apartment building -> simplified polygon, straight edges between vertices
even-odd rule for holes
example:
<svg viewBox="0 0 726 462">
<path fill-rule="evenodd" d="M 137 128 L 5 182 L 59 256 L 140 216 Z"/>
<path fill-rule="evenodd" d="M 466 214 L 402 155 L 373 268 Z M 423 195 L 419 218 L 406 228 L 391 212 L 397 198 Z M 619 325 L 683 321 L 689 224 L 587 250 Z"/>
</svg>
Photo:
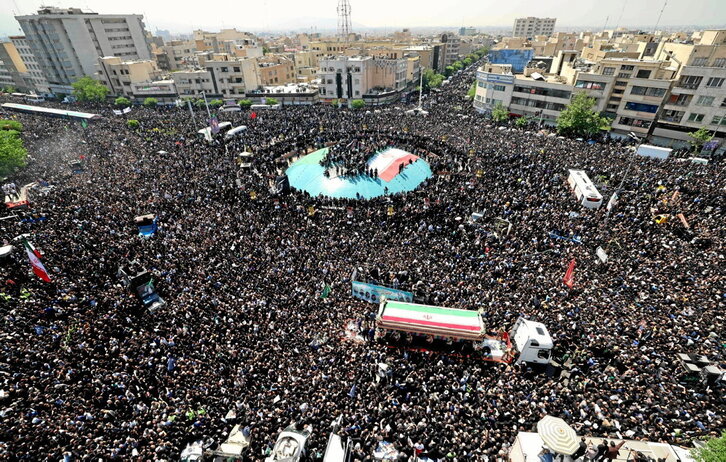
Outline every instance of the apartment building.
<svg viewBox="0 0 726 462">
<path fill-rule="evenodd" d="M 244 95 L 249 91 L 257 89 L 261 84 L 260 76 L 256 59 L 246 58 L 237 58 L 221 53 L 217 54 L 200 55 L 200 67 L 209 73 L 208 78 L 210 79 L 211 89 L 203 90 L 217 97 L 231 97 Z M 202 84 L 206 76 L 196 77 L 202 80 Z M 194 90 L 196 87 L 190 85 L 189 90 Z M 172 78 L 177 81 L 175 77 L 177 73 L 173 73 Z"/>
<path fill-rule="evenodd" d="M 277 55 L 269 55 L 257 59 L 261 85 L 271 86 L 284 85 L 290 83 L 295 83 L 297 79 L 295 73 L 294 61 L 288 57 Z"/>
<path fill-rule="evenodd" d="M 460 37 L 452 33 L 445 33 L 440 36 L 440 41 L 444 46 L 444 67 L 450 65 L 459 60 L 460 56 L 460 47 L 461 41 Z"/>
<path fill-rule="evenodd" d="M 109 89 L 109 95 L 114 96 L 124 96 L 133 98 L 132 84 L 141 83 L 148 83 L 159 79 L 162 73 L 154 60 L 125 61 L 118 57 L 103 57 L 98 59 L 98 69 L 96 78 Z"/>
<path fill-rule="evenodd" d="M 368 104 L 381 104 L 397 100 L 407 86 L 407 72 L 409 64 L 408 58 L 396 59 L 384 59 L 367 56 L 350 57 L 346 56 L 338 56 L 320 60 L 320 96 L 322 100 L 343 99 L 343 100 L 362 99 Z"/>
<path fill-rule="evenodd" d="M 197 69 L 195 70 L 182 70 L 172 73 L 171 77 L 176 87 L 179 97 L 189 96 L 198 96 L 202 93 L 209 95 L 216 94 L 216 90 L 211 72 L 206 70 Z"/>
<path fill-rule="evenodd" d="M 18 51 L 12 42 L 2 42 L 0 45 L 0 88 L 14 88 L 20 91 L 28 91 L 31 89 L 27 87 L 25 75 L 27 74 L 27 68 L 22 60 Z"/>
<path fill-rule="evenodd" d="M 158 49 L 163 55 L 163 57 L 158 54 L 155 55 L 160 68 L 169 71 L 173 71 L 198 65 L 196 42 L 192 40 L 173 40 Z"/>
<path fill-rule="evenodd" d="M 50 92 L 48 84 L 40 64 L 36 58 L 25 36 L 9 36 L 11 42 L 15 47 L 25 67 L 27 72 L 24 77 L 26 87 L 29 91 L 33 91 L 39 94 L 46 94 Z"/>
<path fill-rule="evenodd" d="M 514 22 L 512 37 L 519 37 L 530 38 L 539 35 L 544 35 L 548 36 L 554 33 L 556 18 L 548 18 L 527 17 L 523 18 L 516 18 Z"/>
<path fill-rule="evenodd" d="M 674 62 L 678 69 L 677 79 L 675 82 L 653 133 L 655 139 L 676 140 L 684 143 L 689 140 L 688 133 L 703 127 L 713 131 L 715 137 L 722 140 L 726 138 L 726 30 L 707 30 L 702 33 L 698 43 L 678 43 L 664 42 L 658 54 Z"/>
<path fill-rule="evenodd" d="M 105 56 L 117 56 L 127 60 L 151 60 L 151 50 L 144 30 L 143 15 L 118 15 L 87 12 L 77 8 L 42 7 L 35 15 L 15 16 L 19 23 L 48 83 L 50 91 L 54 93 L 70 93 L 72 89 L 71 84 L 83 76 L 95 76 L 98 59 Z"/>
</svg>

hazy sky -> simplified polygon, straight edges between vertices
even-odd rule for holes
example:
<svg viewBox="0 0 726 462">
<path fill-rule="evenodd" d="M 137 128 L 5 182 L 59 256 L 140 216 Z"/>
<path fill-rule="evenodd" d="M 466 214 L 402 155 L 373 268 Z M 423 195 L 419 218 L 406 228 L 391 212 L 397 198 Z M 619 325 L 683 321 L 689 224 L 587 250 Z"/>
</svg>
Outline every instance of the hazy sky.
<svg viewBox="0 0 726 462">
<path fill-rule="evenodd" d="M 512 26 L 513 18 L 523 16 L 538 16 L 557 17 L 557 27 L 591 27 L 601 29 L 607 21 L 607 27 L 632 26 L 653 27 L 664 4 L 663 0 L 409 0 L 350 0 L 353 24 L 369 27 L 386 27 L 392 30 L 408 27 Z M 153 31 L 157 28 L 186 33 L 198 28 L 212 30 L 227 27 L 256 31 L 306 28 L 314 25 L 320 28 L 335 28 L 337 0 L 136 0 L 113 1 L 106 0 L 0 0 L 0 36 L 20 33 L 14 14 L 33 14 L 41 4 L 67 7 L 72 6 L 90 9 L 99 13 L 144 13 L 147 28 Z M 662 26 L 686 25 L 709 26 L 726 26 L 726 0 L 669 0 L 660 22 Z"/>
</svg>

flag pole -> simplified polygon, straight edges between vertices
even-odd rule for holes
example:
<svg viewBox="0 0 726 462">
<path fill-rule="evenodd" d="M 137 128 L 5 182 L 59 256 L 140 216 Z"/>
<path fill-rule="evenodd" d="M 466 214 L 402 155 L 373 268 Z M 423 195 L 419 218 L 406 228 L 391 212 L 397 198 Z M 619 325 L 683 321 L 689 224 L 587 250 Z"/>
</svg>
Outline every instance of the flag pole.
<svg viewBox="0 0 726 462">
<path fill-rule="evenodd" d="M 206 96 L 205 92 L 201 92 L 202 95 L 205 103 L 206 110 L 208 114 L 208 117 L 211 121 L 211 115 L 206 97 Z"/>
</svg>

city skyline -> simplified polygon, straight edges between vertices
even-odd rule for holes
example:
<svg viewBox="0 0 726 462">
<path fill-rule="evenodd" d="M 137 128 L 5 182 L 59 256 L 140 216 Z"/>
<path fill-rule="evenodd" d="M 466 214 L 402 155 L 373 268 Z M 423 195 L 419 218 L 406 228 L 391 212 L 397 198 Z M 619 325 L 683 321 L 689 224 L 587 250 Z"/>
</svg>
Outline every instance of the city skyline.
<svg viewBox="0 0 726 462">
<path fill-rule="evenodd" d="M 594 0 L 585 0 L 574 4 L 563 0 L 554 0 L 545 3 L 526 0 L 514 0 L 505 4 L 491 1 L 473 2 L 466 0 L 454 0 L 450 2 L 415 2 L 410 0 L 392 3 L 379 0 L 352 3 L 353 30 L 382 29 L 392 31 L 403 28 L 457 28 L 463 26 L 510 29 L 515 18 L 526 16 L 557 17 L 557 30 L 580 28 L 602 29 L 620 27 L 635 27 L 652 30 L 664 6 L 663 0 L 622 0 L 604 5 Z M 14 0 L 0 0 L 3 11 L 11 13 L 0 16 L 0 35 L 23 34 L 14 16 L 22 14 L 34 14 L 41 5 L 64 7 L 77 7 L 104 14 L 143 14 L 147 30 L 168 30 L 175 34 L 188 33 L 195 29 L 215 30 L 235 27 L 241 30 L 274 32 L 313 29 L 325 32 L 336 28 L 335 0 L 312 0 L 306 3 L 264 0 L 253 4 L 231 4 L 224 9 L 199 10 L 197 2 L 173 2 L 174 12 L 170 14 L 170 2 L 145 2 L 138 0 L 130 0 L 120 5 L 103 0 L 65 0 L 53 1 L 33 0 L 18 2 Z M 658 28 L 670 28 L 679 26 L 710 27 L 726 27 L 726 3 L 715 0 L 692 2 L 670 0 L 664 9 Z"/>
</svg>

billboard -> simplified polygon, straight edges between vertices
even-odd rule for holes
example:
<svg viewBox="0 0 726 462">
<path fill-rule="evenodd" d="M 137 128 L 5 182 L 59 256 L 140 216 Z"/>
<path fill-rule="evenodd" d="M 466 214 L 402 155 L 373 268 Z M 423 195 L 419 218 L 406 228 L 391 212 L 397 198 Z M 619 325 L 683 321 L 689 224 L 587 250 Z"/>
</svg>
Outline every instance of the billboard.
<svg viewBox="0 0 726 462">
<path fill-rule="evenodd" d="M 387 300 L 407 302 L 413 302 L 413 293 L 376 285 L 356 281 L 352 281 L 352 296 L 371 303 L 380 303 L 381 297 L 385 296 Z"/>
</svg>

